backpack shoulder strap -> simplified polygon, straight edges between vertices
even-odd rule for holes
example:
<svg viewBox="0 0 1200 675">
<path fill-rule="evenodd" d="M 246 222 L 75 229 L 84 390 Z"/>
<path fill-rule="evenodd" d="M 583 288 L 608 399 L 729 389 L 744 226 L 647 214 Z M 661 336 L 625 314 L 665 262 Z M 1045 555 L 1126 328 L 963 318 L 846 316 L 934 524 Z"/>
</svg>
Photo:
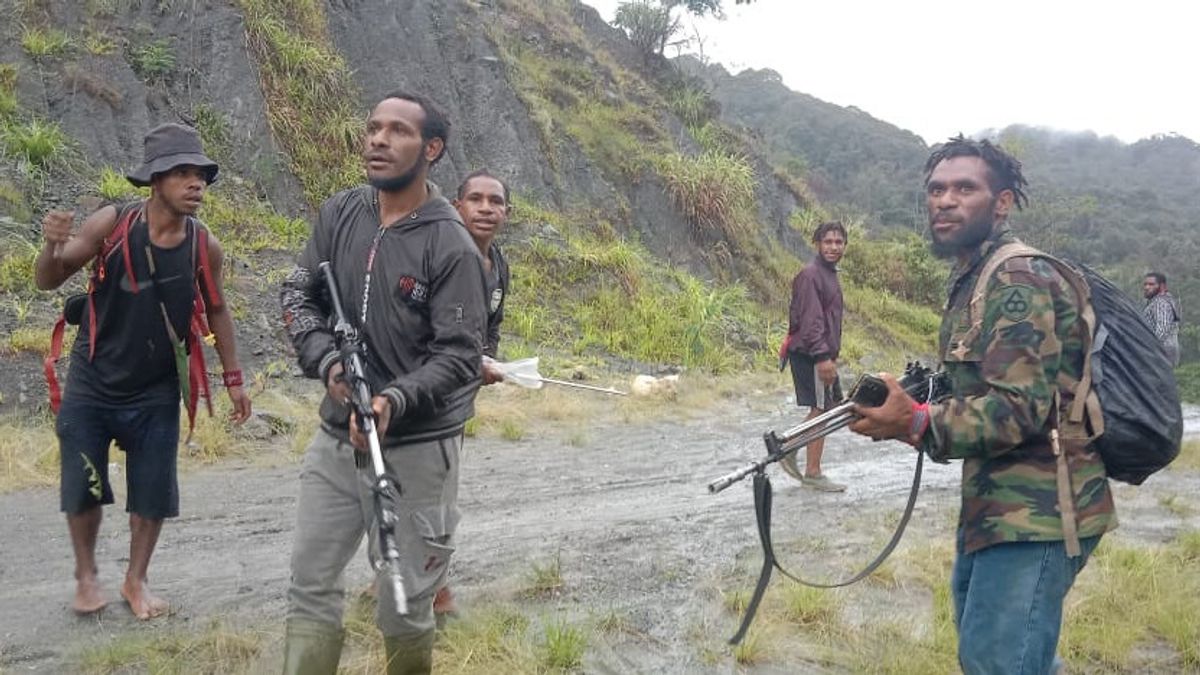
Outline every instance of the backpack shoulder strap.
<svg viewBox="0 0 1200 675">
<path fill-rule="evenodd" d="M 985 298 L 989 280 L 1004 263 L 1015 257 L 1035 257 L 1043 259 L 1052 264 L 1071 289 L 1079 301 L 1079 318 L 1084 323 L 1087 341 L 1081 378 L 1067 420 L 1074 425 L 1083 425 L 1085 412 L 1093 435 L 1103 434 L 1104 424 L 1098 397 L 1092 389 L 1092 344 L 1098 328 L 1098 323 L 1091 297 L 1090 287 L 1081 273 L 1063 260 L 1019 241 L 1001 245 L 985 263 L 972 291 L 968 312 L 971 327 L 968 335 L 972 339 L 977 338 L 982 329 L 983 313 L 979 310 Z"/>
<path fill-rule="evenodd" d="M 197 287 L 206 307 L 219 307 L 223 301 L 220 291 L 215 282 L 211 265 L 209 248 L 210 234 L 207 227 L 197 219 L 189 219 L 194 223 L 195 231 L 195 236 L 193 240 L 193 264 Z"/>
</svg>

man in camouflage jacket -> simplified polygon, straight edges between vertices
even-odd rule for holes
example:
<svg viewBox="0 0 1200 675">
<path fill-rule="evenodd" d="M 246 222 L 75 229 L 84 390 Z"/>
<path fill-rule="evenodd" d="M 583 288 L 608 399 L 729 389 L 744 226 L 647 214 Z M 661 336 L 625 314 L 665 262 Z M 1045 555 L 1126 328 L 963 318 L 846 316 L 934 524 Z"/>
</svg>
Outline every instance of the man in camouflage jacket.
<svg viewBox="0 0 1200 675">
<path fill-rule="evenodd" d="M 936 149 L 926 164 L 926 193 L 934 252 L 956 260 L 948 285 L 948 301 L 938 337 L 942 363 L 952 382 L 953 397 L 942 403 L 918 405 L 888 376 L 890 395 L 883 407 L 856 409 L 862 417 L 850 429 L 877 439 L 894 438 L 908 441 L 936 460 L 963 459 L 962 499 L 952 586 L 961 665 L 965 673 L 1052 673 L 1062 665 L 1055 655 L 1064 598 L 1103 533 L 1116 526 L 1115 511 L 1102 460 L 1082 443 L 1063 442 L 1065 490 L 1073 499 L 1073 508 L 1060 509 L 1056 451 L 1050 432 L 1070 405 L 1082 371 L 1089 336 L 1080 315 L 1080 300 L 1053 266 L 1041 258 L 1013 257 L 1002 263 L 987 282 L 980 306 L 981 322 L 970 315 L 971 296 L 989 257 L 1003 244 L 1016 241 L 1005 223 L 1012 206 L 1025 202 L 1020 163 L 995 145 L 959 137 Z M 1075 540 L 1061 513 L 1072 516 L 1080 550 L 1070 556 Z"/>
</svg>

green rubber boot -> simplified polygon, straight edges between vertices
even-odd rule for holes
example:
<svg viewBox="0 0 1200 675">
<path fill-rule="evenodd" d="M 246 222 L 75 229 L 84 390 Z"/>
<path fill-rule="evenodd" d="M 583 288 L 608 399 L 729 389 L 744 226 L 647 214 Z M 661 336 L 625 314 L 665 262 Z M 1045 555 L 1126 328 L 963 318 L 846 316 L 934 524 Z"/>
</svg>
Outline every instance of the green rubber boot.
<svg viewBox="0 0 1200 675">
<path fill-rule="evenodd" d="M 415 639 L 384 636 L 384 641 L 387 664 L 387 675 L 427 675 L 432 672 L 433 658 L 433 647 L 435 639 L 435 631 L 431 630 Z"/>
<path fill-rule="evenodd" d="M 301 619 L 292 619 L 287 621 L 284 651 L 284 660 L 283 671 L 284 675 L 336 675 L 342 647 L 344 634 L 342 629 L 333 624 Z"/>
</svg>

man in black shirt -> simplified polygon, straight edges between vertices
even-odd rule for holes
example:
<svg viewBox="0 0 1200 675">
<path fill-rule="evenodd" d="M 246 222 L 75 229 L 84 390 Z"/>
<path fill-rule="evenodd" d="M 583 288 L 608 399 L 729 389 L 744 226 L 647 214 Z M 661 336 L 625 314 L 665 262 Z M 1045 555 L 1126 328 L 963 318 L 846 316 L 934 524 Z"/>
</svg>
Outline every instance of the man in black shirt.
<svg viewBox="0 0 1200 675">
<path fill-rule="evenodd" d="M 98 611 L 107 604 L 96 574 L 95 548 L 104 505 L 114 502 L 107 472 L 109 444 L 115 440 L 127 456 L 126 475 L 131 534 L 129 564 L 120 593 L 139 620 L 163 615 L 169 605 L 147 588 L 147 571 L 164 519 L 179 515 L 176 469 L 181 387 L 207 386 L 205 373 L 188 370 L 202 348 L 193 329 L 196 294 L 203 300 L 207 322 L 214 333 L 235 425 L 247 420 L 251 412 L 238 363 L 232 318 L 222 296 L 222 250 L 216 238 L 194 218 L 207 188 L 216 178 L 219 166 L 203 155 L 199 133 L 180 124 L 163 124 L 150 131 L 144 139 L 145 163 L 126 177 L 136 186 L 152 188 L 149 200 L 120 207 L 106 206 L 87 217 L 78 232 L 72 233 L 72 212 L 52 211 L 42 220 L 45 244 L 36 261 L 35 280 L 39 289 L 56 289 L 90 261 L 96 261 L 86 308 L 73 349 L 69 374 L 56 426 L 62 456 L 61 508 L 66 513 L 76 564 L 77 586 L 72 606 L 79 615 Z"/>
</svg>

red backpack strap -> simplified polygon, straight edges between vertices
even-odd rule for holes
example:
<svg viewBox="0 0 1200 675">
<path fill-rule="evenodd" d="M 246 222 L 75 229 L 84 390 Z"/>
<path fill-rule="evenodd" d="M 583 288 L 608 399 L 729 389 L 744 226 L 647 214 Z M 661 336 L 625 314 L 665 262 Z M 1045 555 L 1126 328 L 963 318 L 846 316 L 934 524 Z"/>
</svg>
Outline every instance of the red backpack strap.
<svg viewBox="0 0 1200 675">
<path fill-rule="evenodd" d="M 107 258 L 117 246 L 121 245 L 126 274 L 130 281 L 132 290 L 135 294 L 138 290 L 128 242 L 128 232 L 143 210 L 143 203 L 126 207 L 113 230 L 104 240 L 100 251 L 93 264 L 93 272 L 88 287 L 89 360 L 94 359 L 97 323 L 97 319 L 93 295 L 97 286 L 105 281 Z"/>
<path fill-rule="evenodd" d="M 223 303 L 220 289 L 216 287 L 210 262 L 209 243 L 209 233 L 206 227 L 197 221 L 196 226 L 197 235 L 196 240 L 197 249 L 196 272 L 196 280 L 206 307 L 220 307 Z"/>
<path fill-rule="evenodd" d="M 194 285 L 195 289 L 191 323 L 187 336 L 189 355 L 188 377 L 189 381 L 189 399 L 185 402 L 189 418 L 189 440 L 194 428 L 199 399 L 203 398 L 210 417 L 214 414 L 205 358 L 203 350 L 203 339 L 209 332 L 206 307 L 215 305 L 211 304 L 211 298 L 217 293 L 210 268 L 208 246 L 209 242 L 207 229 L 195 219 L 189 219 L 194 228 L 193 249 Z"/>
<path fill-rule="evenodd" d="M 50 349 L 43 362 L 44 372 L 47 383 L 51 410 L 57 415 L 61 405 L 62 393 L 58 381 L 55 367 L 61 356 L 66 322 L 65 315 L 60 315 L 52 331 Z"/>
</svg>

